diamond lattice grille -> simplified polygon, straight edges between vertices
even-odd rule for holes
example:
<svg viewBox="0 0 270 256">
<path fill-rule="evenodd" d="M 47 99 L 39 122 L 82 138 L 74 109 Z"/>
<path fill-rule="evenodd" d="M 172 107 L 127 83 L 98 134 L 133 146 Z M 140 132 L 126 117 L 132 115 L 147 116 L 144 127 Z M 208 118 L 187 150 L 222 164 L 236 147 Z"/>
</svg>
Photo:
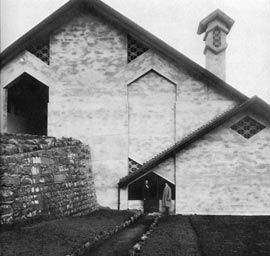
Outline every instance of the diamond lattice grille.
<svg viewBox="0 0 270 256">
<path fill-rule="evenodd" d="M 149 49 L 149 48 L 144 45 L 129 35 L 128 34 L 127 41 L 128 41 L 127 45 L 128 55 L 128 62 L 130 62 L 135 59 Z"/>
<path fill-rule="evenodd" d="M 142 165 L 137 162 L 134 160 L 130 158 L 128 158 L 129 164 L 129 173 L 132 173 L 140 168 Z"/>
<path fill-rule="evenodd" d="M 217 28 L 213 31 L 213 43 L 215 47 L 220 47 L 221 45 L 221 30 Z"/>
<path fill-rule="evenodd" d="M 50 60 L 50 54 L 49 39 L 45 40 L 47 41 L 42 41 L 36 42 L 31 45 L 28 48 L 27 46 L 27 50 L 33 54 L 44 62 L 48 64 L 49 66 Z"/>
<path fill-rule="evenodd" d="M 250 138 L 265 128 L 265 126 L 260 123 L 252 118 L 248 116 L 245 117 L 238 122 L 231 126 L 231 128 L 237 132 L 245 138 L 248 139 Z"/>
</svg>

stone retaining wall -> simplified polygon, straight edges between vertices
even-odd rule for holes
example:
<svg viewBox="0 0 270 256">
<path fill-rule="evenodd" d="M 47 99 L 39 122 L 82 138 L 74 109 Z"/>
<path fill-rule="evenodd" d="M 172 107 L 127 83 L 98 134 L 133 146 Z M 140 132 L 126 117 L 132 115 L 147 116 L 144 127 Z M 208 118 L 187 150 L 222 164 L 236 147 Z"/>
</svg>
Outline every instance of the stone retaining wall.
<svg viewBox="0 0 270 256">
<path fill-rule="evenodd" d="M 0 138 L 1 147 L 0 190 L 0 224 L 10 224 L 38 218 L 56 218 L 65 216 L 86 214 L 98 208 L 90 161 L 90 152 L 88 146 L 83 145 L 80 141 L 69 138 L 58 139 L 51 137 L 31 135 L 13 134 L 2 134 Z"/>
</svg>

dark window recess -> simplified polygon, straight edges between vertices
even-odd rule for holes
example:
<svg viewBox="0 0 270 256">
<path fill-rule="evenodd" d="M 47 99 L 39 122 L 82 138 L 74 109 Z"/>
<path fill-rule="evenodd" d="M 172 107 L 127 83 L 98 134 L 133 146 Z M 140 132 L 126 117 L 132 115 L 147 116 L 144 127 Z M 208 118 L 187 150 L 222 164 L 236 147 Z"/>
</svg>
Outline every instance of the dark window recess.
<svg viewBox="0 0 270 256">
<path fill-rule="evenodd" d="M 234 130 L 245 138 L 248 139 L 250 138 L 265 128 L 265 126 L 260 123 L 252 118 L 248 116 L 247 116 L 236 123 L 231 126 L 231 130 L 232 128 Z"/>
<path fill-rule="evenodd" d="M 7 112 L 10 113 L 11 113 L 12 104 L 11 104 L 10 100 L 8 100 L 7 107 Z"/>
<path fill-rule="evenodd" d="M 20 76 L 8 87 L 7 92 L 7 107 L 8 111 L 7 120 L 7 133 L 20 133 L 26 134 L 47 135 L 48 104 L 49 96 L 49 91 L 48 87 L 28 74 L 25 73 Z"/>
<path fill-rule="evenodd" d="M 135 59 L 142 54 L 148 50 L 149 48 L 132 37 L 133 36 L 128 35 L 127 38 L 127 51 L 128 55 L 127 59 L 128 63 Z"/>
<path fill-rule="evenodd" d="M 50 49 L 49 38 L 45 39 L 47 40 L 39 41 L 34 42 L 32 45 L 31 45 L 26 48 L 26 50 L 27 50 L 33 54 L 44 62 L 48 64 L 49 66 L 50 62 Z"/>
<path fill-rule="evenodd" d="M 9 97 L 8 96 L 7 112 L 11 114 L 17 115 L 20 114 L 20 108 L 17 101 Z"/>
<path fill-rule="evenodd" d="M 128 158 L 129 168 L 129 173 L 132 173 L 138 170 L 142 165 L 140 164 L 134 160 L 130 158 Z"/>
</svg>

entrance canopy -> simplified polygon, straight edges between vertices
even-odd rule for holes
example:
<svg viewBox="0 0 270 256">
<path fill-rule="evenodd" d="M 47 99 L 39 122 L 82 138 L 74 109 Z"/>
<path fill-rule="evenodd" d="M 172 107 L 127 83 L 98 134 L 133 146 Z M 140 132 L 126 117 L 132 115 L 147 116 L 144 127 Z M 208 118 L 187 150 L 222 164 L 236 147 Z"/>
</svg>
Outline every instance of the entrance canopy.
<svg viewBox="0 0 270 256">
<path fill-rule="evenodd" d="M 120 179 L 118 183 L 119 188 L 124 188 L 133 182 L 148 174 L 152 172 L 154 168 L 168 159 L 175 156 L 176 154 L 185 149 L 190 145 L 207 134 L 211 131 L 215 129 L 228 120 L 239 113 L 250 109 L 256 113 L 265 117 L 269 120 L 269 113 L 270 109 L 269 105 L 258 97 L 254 96 L 242 104 L 235 107 L 227 111 L 223 115 L 218 116 L 208 123 L 199 128 L 176 143 L 175 144 L 154 157 L 145 163 L 137 170 Z"/>
<path fill-rule="evenodd" d="M 143 200 L 143 187 L 146 179 L 147 180 L 148 180 L 150 188 L 151 197 L 155 199 L 161 200 L 162 198 L 163 190 L 165 186 L 165 183 L 168 183 L 172 190 L 172 198 L 174 201 L 175 197 L 175 185 L 158 175 L 153 172 L 152 172 L 148 174 L 139 179 L 132 183 L 128 185 L 128 200 Z"/>
<path fill-rule="evenodd" d="M 159 212 L 162 206 L 161 207 L 161 202 L 163 194 L 163 191 L 166 183 L 170 186 L 172 194 L 172 200 L 175 200 L 175 185 L 153 172 L 152 172 L 148 174 L 128 185 L 128 201 L 130 202 L 139 201 L 143 202 L 144 199 L 143 190 L 146 179 L 148 182 L 150 193 L 149 197 L 147 200 L 147 204 L 148 212 Z"/>
</svg>

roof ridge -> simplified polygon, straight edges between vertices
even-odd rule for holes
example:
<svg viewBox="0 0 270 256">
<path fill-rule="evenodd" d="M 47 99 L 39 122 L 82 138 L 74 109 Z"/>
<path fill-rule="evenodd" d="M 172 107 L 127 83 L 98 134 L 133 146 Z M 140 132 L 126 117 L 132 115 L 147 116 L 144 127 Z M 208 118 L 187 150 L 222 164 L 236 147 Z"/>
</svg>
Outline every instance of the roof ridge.
<svg viewBox="0 0 270 256">
<path fill-rule="evenodd" d="M 61 24 L 68 21 L 68 15 L 65 15 L 73 8 L 75 9 L 71 12 L 74 14 L 76 9 L 81 10 L 86 10 L 85 6 L 96 11 L 101 15 L 105 16 L 107 20 L 111 22 L 113 25 L 118 26 L 126 33 L 135 37 L 147 46 L 157 52 L 166 56 L 172 60 L 177 66 L 182 67 L 189 73 L 225 93 L 234 99 L 242 102 L 248 99 L 248 97 L 224 81 L 177 50 L 165 42 L 131 20 L 102 1 L 100 0 L 70 0 L 50 15 L 35 26 L 0 53 L 0 67 L 4 66 L 21 52 L 29 44 L 37 37 L 39 37 L 54 30 Z"/>
</svg>

